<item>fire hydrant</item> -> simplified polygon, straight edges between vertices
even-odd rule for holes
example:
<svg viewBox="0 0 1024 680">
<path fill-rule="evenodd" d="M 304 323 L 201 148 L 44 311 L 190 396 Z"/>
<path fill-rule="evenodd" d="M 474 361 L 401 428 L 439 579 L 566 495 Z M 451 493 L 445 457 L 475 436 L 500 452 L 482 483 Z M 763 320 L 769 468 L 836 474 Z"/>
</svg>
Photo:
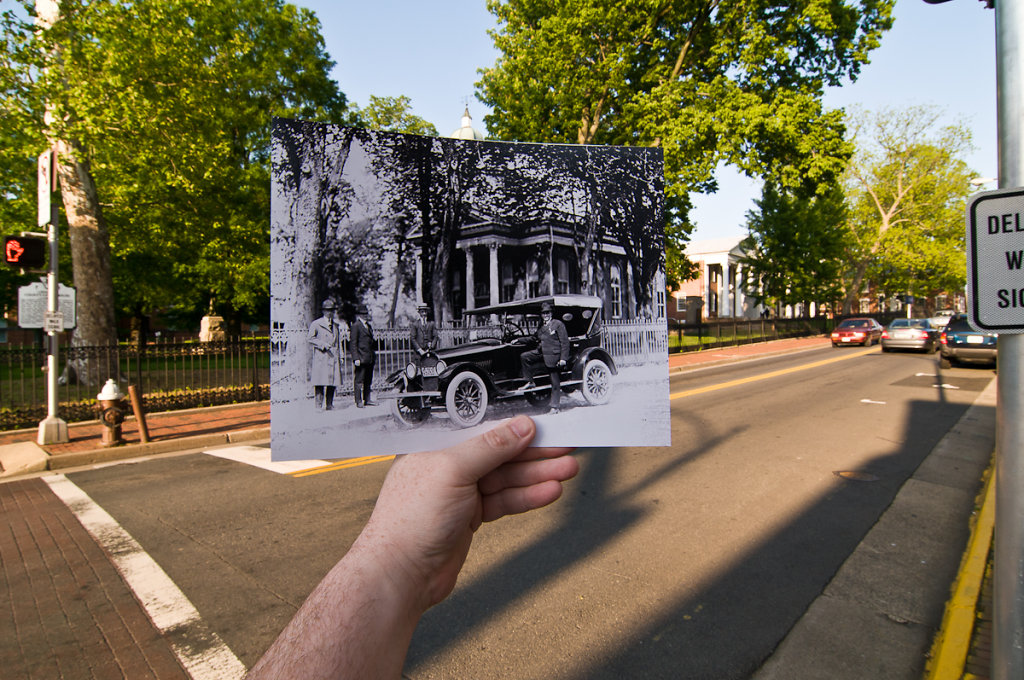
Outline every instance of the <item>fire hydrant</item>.
<svg viewBox="0 0 1024 680">
<path fill-rule="evenodd" d="M 125 410 L 122 400 L 124 396 L 113 379 L 108 379 L 102 390 L 97 396 L 98 404 L 96 408 L 100 411 L 100 419 L 104 426 L 101 442 L 102 446 L 115 446 L 123 443 L 121 426 L 125 418 Z"/>
</svg>

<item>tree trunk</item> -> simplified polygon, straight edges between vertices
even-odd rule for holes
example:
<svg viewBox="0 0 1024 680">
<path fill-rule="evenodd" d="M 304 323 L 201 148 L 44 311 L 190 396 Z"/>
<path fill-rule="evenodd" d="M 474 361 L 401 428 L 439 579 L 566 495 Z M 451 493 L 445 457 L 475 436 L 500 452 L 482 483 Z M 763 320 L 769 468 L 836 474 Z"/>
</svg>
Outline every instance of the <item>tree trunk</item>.
<svg viewBox="0 0 1024 680">
<path fill-rule="evenodd" d="M 115 321 L 113 291 L 108 232 L 98 199 L 96 187 L 87 161 L 80 160 L 73 145 L 65 141 L 57 141 L 58 171 L 70 238 L 73 275 L 77 303 L 76 326 L 71 343 L 72 347 L 117 345 Z M 116 364 L 111 366 L 97 358 L 77 358 L 72 366 L 79 381 L 90 386 L 101 385 L 107 378 L 118 378 Z"/>
</svg>

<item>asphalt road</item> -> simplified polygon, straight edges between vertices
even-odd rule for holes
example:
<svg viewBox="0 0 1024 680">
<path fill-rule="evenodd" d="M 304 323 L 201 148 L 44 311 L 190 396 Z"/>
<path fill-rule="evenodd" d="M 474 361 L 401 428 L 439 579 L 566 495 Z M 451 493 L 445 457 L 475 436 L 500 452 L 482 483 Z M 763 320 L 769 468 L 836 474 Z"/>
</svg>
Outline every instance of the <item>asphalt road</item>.
<svg viewBox="0 0 1024 680">
<path fill-rule="evenodd" d="M 881 354 L 877 347 L 868 352 L 853 348 L 827 349 L 685 373 L 672 379 L 672 447 L 580 450 L 582 471 L 559 503 L 546 511 L 505 519 L 481 529 L 454 595 L 426 615 L 413 640 L 405 671 L 409 678 L 610 678 L 746 678 L 764 661 L 893 499 L 901 485 L 995 374 L 991 369 L 958 368 L 939 372 L 933 355 Z M 74 473 L 69 476 L 131 533 L 166 571 L 247 667 L 252 665 L 318 580 L 345 551 L 369 514 L 388 463 L 359 466 L 296 478 L 205 455 L 188 455 Z"/>
</svg>

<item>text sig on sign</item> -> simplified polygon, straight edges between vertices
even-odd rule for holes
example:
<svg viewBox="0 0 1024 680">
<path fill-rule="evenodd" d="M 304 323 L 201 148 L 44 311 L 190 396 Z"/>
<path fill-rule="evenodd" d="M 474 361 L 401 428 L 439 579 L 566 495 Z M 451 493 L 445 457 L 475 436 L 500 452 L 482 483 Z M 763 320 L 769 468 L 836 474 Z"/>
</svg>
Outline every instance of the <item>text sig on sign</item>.
<svg viewBox="0 0 1024 680">
<path fill-rule="evenodd" d="M 967 256 L 969 315 L 971 324 L 979 329 L 1007 333 L 1024 333 L 1024 206 L 1024 188 L 979 193 L 970 199 L 967 211 Z"/>
</svg>

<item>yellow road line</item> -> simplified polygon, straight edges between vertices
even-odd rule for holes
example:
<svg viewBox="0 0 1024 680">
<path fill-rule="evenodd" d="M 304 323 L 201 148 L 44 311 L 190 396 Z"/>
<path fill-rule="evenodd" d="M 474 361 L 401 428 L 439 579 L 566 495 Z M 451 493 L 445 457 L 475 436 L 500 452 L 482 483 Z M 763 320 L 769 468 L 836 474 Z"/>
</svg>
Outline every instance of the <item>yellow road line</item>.
<svg viewBox="0 0 1024 680">
<path fill-rule="evenodd" d="M 843 353 L 843 355 L 793 368 L 766 373 L 758 376 L 730 381 L 696 389 L 680 392 L 670 395 L 670 399 L 677 399 L 727 388 L 775 377 L 832 363 L 861 356 L 876 350 L 872 349 L 865 349 L 860 351 L 851 353 Z M 298 478 L 380 462 L 391 461 L 395 455 L 387 456 L 373 456 L 348 459 L 327 465 L 289 473 L 290 476 Z"/>
<path fill-rule="evenodd" d="M 289 475 L 296 478 L 309 476 L 327 472 L 351 468 L 375 463 L 389 461 L 395 458 L 395 455 L 386 455 L 384 456 L 373 456 L 347 459 L 328 465 L 316 467 L 289 473 Z"/>
<path fill-rule="evenodd" d="M 975 526 L 972 531 L 967 550 L 964 555 L 951 598 L 947 604 L 942 627 L 932 650 L 932 660 L 927 676 L 927 680 L 959 680 L 963 676 L 970 645 L 982 583 L 987 567 L 989 550 L 992 542 L 995 518 L 995 472 L 987 480 L 982 503 Z"/>
<path fill-rule="evenodd" d="M 845 353 L 839 356 L 791 368 L 774 371 L 758 375 L 674 393 L 669 396 L 673 400 L 688 397 L 755 382 L 780 376 L 862 356 L 878 350 L 871 348 L 867 348 L 851 353 Z"/>
</svg>

